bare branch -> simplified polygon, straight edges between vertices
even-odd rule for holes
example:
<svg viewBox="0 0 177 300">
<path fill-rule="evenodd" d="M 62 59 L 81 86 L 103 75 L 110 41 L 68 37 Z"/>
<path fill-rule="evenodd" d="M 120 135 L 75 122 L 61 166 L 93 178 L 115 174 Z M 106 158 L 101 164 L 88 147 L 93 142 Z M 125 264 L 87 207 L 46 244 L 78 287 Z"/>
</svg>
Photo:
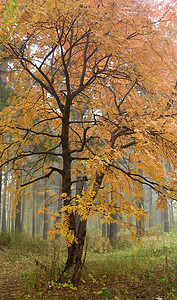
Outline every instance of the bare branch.
<svg viewBox="0 0 177 300">
<path fill-rule="evenodd" d="M 58 169 L 59 168 L 49 167 L 51 168 L 50 172 L 49 172 L 46 174 L 37 178 L 35 178 L 35 179 L 22 184 L 21 183 L 21 187 L 23 187 L 34 183 L 40 180 L 42 180 L 46 178 L 49 178 L 53 172 L 57 172 L 62 175 L 63 175 L 63 174 L 62 170 Z"/>
</svg>

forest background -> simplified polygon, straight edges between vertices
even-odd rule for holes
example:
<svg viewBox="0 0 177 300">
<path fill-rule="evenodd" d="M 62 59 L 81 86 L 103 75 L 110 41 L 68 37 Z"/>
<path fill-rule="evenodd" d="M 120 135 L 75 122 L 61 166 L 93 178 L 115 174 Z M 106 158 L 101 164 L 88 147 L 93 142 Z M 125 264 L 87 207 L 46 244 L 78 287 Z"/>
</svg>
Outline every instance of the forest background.
<svg viewBox="0 0 177 300">
<path fill-rule="evenodd" d="M 14 0 L 1 3 L 0 59 L 1 63 L 1 117 L 0 121 L 1 141 L 1 187 L 0 218 L 2 232 L 15 232 L 32 231 L 32 237 L 40 236 L 53 238 L 62 235 L 67 244 L 67 257 L 65 266 L 55 282 L 62 283 L 69 281 L 74 284 L 79 281 L 84 260 L 83 256 L 86 234 L 93 217 L 98 227 L 102 227 L 102 235 L 106 236 L 106 229 L 112 245 L 116 245 L 118 231 L 129 236 L 134 240 L 150 232 L 145 230 L 145 226 L 160 228 L 158 223 L 164 223 L 164 231 L 169 232 L 175 224 L 176 184 L 176 144 L 177 140 L 176 107 L 176 1 L 162 2 L 129 1 L 125 4 L 121 1 L 59 1 L 41 0 L 36 3 L 27 0 L 18 2 Z M 161 209 L 159 214 L 152 208 Z"/>
</svg>

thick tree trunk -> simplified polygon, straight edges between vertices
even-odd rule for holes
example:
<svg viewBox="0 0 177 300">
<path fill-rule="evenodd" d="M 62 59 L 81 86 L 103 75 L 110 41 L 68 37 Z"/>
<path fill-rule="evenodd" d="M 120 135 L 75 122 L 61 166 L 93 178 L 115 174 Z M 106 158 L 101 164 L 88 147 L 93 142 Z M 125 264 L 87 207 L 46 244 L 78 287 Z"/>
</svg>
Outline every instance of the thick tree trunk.
<svg viewBox="0 0 177 300">
<path fill-rule="evenodd" d="M 84 180 L 80 175 L 78 178 L 77 176 L 76 189 L 76 198 L 77 196 L 77 195 L 81 195 L 82 193 L 82 192 L 84 185 Z M 75 228 L 76 234 L 78 233 L 80 222 L 80 217 L 76 212 L 75 215 Z"/>
<path fill-rule="evenodd" d="M 85 240 L 86 232 L 86 226 L 87 222 L 85 221 L 80 221 L 78 229 L 78 232 L 76 236 L 77 240 L 77 242 L 73 242 L 71 246 L 69 247 L 68 248 L 68 256 L 64 271 L 63 272 L 59 280 L 61 282 L 65 281 L 68 279 L 73 283 L 75 283 L 79 281 L 83 264 L 82 259 L 83 252 Z"/>
<path fill-rule="evenodd" d="M 115 223 L 110 223 L 110 239 L 111 245 L 115 246 L 116 245 L 117 237 L 117 224 Z M 117 215 L 112 215 L 112 218 L 116 220 L 117 220 Z"/>
<path fill-rule="evenodd" d="M 63 272 L 58 281 L 61 282 L 65 281 L 69 279 L 72 283 L 78 282 L 79 280 L 83 264 L 82 259 L 86 234 L 86 229 L 87 221 L 79 221 L 79 225 L 77 229 L 76 228 L 76 221 L 75 217 L 73 213 L 72 212 L 69 216 L 69 220 L 70 228 L 69 228 L 74 235 L 76 239 L 68 248 L 68 255 L 64 271 Z M 70 174 L 71 166 L 71 160 L 69 155 L 68 154 L 68 158 L 65 162 L 64 158 L 63 161 L 64 168 L 63 168 L 65 176 L 63 176 L 62 188 L 62 192 L 65 193 L 70 196 L 69 198 L 64 201 L 64 205 L 69 205 L 70 203 L 71 191 L 71 184 L 69 184 L 71 181 L 71 172 Z M 93 191 L 95 192 L 95 196 L 92 198 L 95 198 L 98 191 L 102 182 L 104 175 L 104 173 L 100 173 L 102 174 L 97 174 L 95 183 L 93 186 Z M 77 221 L 78 223 L 78 218 Z"/>
</svg>

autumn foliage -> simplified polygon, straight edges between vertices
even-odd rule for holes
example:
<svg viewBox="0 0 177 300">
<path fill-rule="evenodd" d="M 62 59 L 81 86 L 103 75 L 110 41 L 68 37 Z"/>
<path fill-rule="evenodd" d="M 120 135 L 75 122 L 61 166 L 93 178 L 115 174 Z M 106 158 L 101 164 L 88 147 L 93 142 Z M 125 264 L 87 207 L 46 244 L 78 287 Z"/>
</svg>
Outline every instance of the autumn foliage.
<svg viewBox="0 0 177 300">
<path fill-rule="evenodd" d="M 71 262 L 72 245 L 85 238 L 85 230 L 81 235 L 75 225 L 75 216 L 80 215 L 80 224 L 86 224 L 88 217 L 98 213 L 103 222 L 115 222 L 131 229 L 132 235 L 134 229 L 128 221 L 132 215 L 138 220 L 148 215 L 142 208 L 137 208 L 137 202 L 143 195 L 142 184 L 146 184 L 158 193 L 157 207 L 165 207 L 167 199 L 174 202 L 176 198 L 176 179 L 175 175 L 177 131 L 176 118 L 176 95 L 175 91 L 176 75 L 176 16 L 175 1 L 169 1 L 165 4 L 155 1 L 143 2 L 138 0 L 118 1 L 109 0 L 97 1 L 46 0 L 34 1 L 23 0 L 19 2 L 7 1 L 1 5 L 1 23 L 0 40 L 3 47 L 0 54 L 1 61 L 8 61 L 8 84 L 13 88 L 8 105 L 1 113 L 1 167 L 7 164 L 15 171 L 23 168 L 23 181 L 21 186 L 23 190 L 28 184 L 51 177 L 56 173 L 62 178 L 62 194 L 55 196 L 63 198 L 63 208 L 51 218 L 56 218 L 56 224 L 50 232 L 51 236 L 60 233 L 66 235 L 69 245 L 68 263 L 66 270 Z M 73 197 L 73 189 L 79 183 L 81 187 L 79 194 Z M 112 218 L 116 214 L 118 219 Z"/>
</svg>

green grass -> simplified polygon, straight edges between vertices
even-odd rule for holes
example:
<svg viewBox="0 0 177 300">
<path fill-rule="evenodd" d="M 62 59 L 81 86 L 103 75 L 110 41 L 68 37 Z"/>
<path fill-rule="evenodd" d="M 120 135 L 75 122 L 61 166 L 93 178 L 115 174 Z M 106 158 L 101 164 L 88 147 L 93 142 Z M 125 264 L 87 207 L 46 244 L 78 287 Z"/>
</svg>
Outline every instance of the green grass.
<svg viewBox="0 0 177 300">
<path fill-rule="evenodd" d="M 176 290 L 177 282 L 177 236 L 174 234 L 168 234 L 157 237 L 153 236 L 149 238 L 145 238 L 141 244 L 134 244 L 126 237 L 120 237 L 116 247 L 112 247 L 107 239 L 102 239 L 99 232 L 95 232 L 96 239 L 92 231 L 88 240 L 87 260 L 83 270 L 81 281 L 75 288 L 70 283 L 63 285 L 55 284 L 64 265 L 66 257 L 66 248 L 62 240 L 50 241 L 46 242 L 39 240 L 32 240 L 25 235 L 21 236 L 4 236 L 0 235 L 0 242 L 2 246 L 9 247 L 7 251 L 6 257 L 12 266 L 12 272 L 14 264 L 21 263 L 22 267 L 16 275 L 19 279 L 21 283 L 21 299 L 57 299 L 59 294 L 61 299 L 145 299 L 149 300 L 161 295 L 162 299 L 177 299 L 177 294 Z"/>
</svg>

